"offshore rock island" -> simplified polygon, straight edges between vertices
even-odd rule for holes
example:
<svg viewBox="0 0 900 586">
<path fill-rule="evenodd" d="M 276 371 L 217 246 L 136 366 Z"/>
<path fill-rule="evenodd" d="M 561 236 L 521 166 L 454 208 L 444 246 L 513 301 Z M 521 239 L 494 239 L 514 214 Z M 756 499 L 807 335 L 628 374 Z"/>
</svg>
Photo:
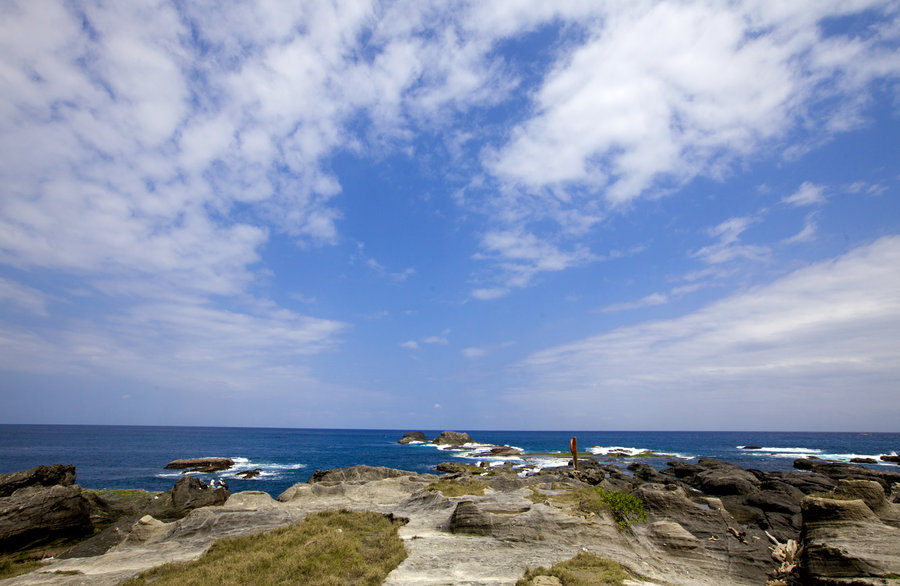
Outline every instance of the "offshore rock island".
<svg viewBox="0 0 900 586">
<path fill-rule="evenodd" d="M 73 466 L 44 466 L 0 477 L 0 547 L 5 553 L 43 548 L 55 557 L 37 570 L 0 582 L 4 584 L 116 584 L 168 562 L 193 560 L 202 556 L 217 539 L 266 531 L 300 522 L 311 513 L 336 510 L 377 512 L 404 523 L 398 531 L 408 555 L 386 578 L 385 584 L 516 584 L 530 567 L 550 566 L 586 551 L 621 564 L 628 572 L 627 584 L 774 584 L 887 584 L 900 575 L 900 471 L 809 459 L 795 460 L 793 471 L 762 472 L 703 457 L 693 464 L 672 459 L 661 469 L 619 457 L 578 456 L 578 470 L 559 453 L 561 466 L 525 471 L 508 462 L 490 466 L 452 462 L 436 467 L 446 474 L 419 473 L 364 465 L 314 472 L 308 482 L 293 485 L 275 499 L 266 492 L 246 491 L 232 494 L 221 488 L 210 488 L 188 473 L 165 493 L 108 494 L 79 488 Z M 415 431 L 401 437 L 400 443 L 427 443 L 490 454 L 522 455 L 517 448 L 476 443 L 466 434 L 446 432 L 431 441 Z M 177 461 L 180 469 L 202 469 L 211 462 Z M 557 584 L 560 580 L 548 577 L 532 583 Z"/>
</svg>

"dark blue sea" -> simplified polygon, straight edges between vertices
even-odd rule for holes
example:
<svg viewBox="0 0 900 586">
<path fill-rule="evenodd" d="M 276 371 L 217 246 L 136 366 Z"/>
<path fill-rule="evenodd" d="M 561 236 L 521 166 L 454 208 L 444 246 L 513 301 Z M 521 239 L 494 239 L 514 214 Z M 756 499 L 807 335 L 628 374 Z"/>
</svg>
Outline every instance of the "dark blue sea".
<svg viewBox="0 0 900 586">
<path fill-rule="evenodd" d="M 182 473 L 163 467 L 175 458 L 228 457 L 236 461 L 233 469 L 216 474 L 228 481 L 230 491 L 261 490 L 276 496 L 296 482 L 305 482 L 315 470 L 363 464 L 429 472 L 441 461 L 482 461 L 477 444 L 462 450 L 443 450 L 428 444 L 398 445 L 405 430 L 362 430 L 41 425 L 0 425 L 0 474 L 21 470 L 43 464 L 75 464 L 78 484 L 86 488 L 101 489 L 141 488 L 152 491 L 169 490 Z M 609 451 L 637 453 L 650 450 L 662 456 L 637 459 L 660 469 L 676 458 L 690 463 L 700 457 L 710 457 L 761 470 L 791 470 L 794 459 L 807 456 L 846 461 L 855 457 L 877 458 L 900 451 L 900 433 L 682 432 L 468 431 L 477 443 L 515 446 L 525 451 L 523 459 L 492 459 L 495 465 L 509 460 L 525 474 L 538 468 L 565 464 L 567 459 L 550 457 L 547 452 L 568 452 L 570 436 L 577 435 L 579 451 L 592 451 L 600 461 L 607 461 Z M 235 477 L 237 471 L 262 468 L 262 475 L 248 481 Z M 442 430 L 423 430 L 428 437 L 436 437 Z M 611 458 L 625 467 L 632 458 Z M 882 463 L 873 466 L 897 470 L 894 464 Z M 741 446 L 757 446 L 763 449 L 746 450 Z M 213 475 L 197 474 L 207 482 Z"/>
</svg>

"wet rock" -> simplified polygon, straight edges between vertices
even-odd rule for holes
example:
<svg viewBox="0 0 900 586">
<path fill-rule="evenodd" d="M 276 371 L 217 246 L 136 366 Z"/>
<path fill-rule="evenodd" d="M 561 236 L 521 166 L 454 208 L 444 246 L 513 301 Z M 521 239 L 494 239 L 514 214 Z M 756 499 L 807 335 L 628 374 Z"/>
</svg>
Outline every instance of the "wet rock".
<svg viewBox="0 0 900 586">
<path fill-rule="evenodd" d="M 850 459 L 850 463 L 869 464 L 876 464 L 879 462 L 873 458 L 855 457 Z"/>
<path fill-rule="evenodd" d="M 408 444 L 414 442 L 429 442 L 428 438 L 425 436 L 423 432 L 417 431 L 413 431 L 409 432 L 406 432 L 403 436 L 398 442 L 400 444 Z"/>
<path fill-rule="evenodd" d="M 882 461 L 891 462 L 896 464 L 900 464 L 900 455 L 884 455 L 880 456 L 880 460 Z"/>
<path fill-rule="evenodd" d="M 484 452 L 479 452 L 477 456 L 484 457 L 517 457 L 522 454 L 521 450 L 508 446 L 495 446 Z"/>
<path fill-rule="evenodd" d="M 168 469 L 183 469 L 188 472 L 209 473 L 226 470 L 234 466 L 234 461 L 229 458 L 198 458 L 194 459 L 177 459 L 170 462 L 163 468 Z"/>
<path fill-rule="evenodd" d="M 250 470 L 246 470 L 235 473 L 235 476 L 240 477 L 246 479 L 251 479 L 259 476 L 262 471 L 261 467 Z"/>
</svg>

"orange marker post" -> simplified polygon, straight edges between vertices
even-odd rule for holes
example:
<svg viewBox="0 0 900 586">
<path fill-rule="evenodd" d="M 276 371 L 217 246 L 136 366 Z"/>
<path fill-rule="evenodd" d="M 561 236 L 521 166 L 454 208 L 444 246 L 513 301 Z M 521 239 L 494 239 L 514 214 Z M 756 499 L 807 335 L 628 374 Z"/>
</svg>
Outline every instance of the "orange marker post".
<svg viewBox="0 0 900 586">
<path fill-rule="evenodd" d="M 574 468 L 577 472 L 578 468 L 577 451 L 577 438 L 573 436 L 570 441 L 570 450 L 573 456 Z"/>
</svg>

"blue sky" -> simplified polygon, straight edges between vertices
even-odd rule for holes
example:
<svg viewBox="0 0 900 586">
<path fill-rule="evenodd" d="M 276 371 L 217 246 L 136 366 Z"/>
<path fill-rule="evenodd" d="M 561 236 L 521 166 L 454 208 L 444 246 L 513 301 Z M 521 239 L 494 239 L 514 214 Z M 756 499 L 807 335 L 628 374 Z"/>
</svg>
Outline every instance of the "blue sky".
<svg viewBox="0 0 900 586">
<path fill-rule="evenodd" d="M 0 422 L 455 429 L 735 429 L 900 431 L 900 7 L 890 1 L 601 2 L 151 2 L 9 1 L 0 11 Z"/>
</svg>

